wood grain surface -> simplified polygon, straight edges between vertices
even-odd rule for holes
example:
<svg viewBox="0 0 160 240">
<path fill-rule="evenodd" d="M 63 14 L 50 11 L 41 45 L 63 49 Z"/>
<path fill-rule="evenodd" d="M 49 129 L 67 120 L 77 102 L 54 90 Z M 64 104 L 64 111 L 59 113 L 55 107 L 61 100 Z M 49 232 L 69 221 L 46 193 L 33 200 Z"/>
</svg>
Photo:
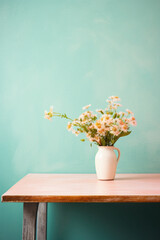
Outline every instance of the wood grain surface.
<svg viewBox="0 0 160 240">
<path fill-rule="evenodd" d="M 2 195 L 2 202 L 160 202 L 160 174 L 117 174 L 114 181 L 101 181 L 97 179 L 95 174 L 28 174 Z"/>
</svg>

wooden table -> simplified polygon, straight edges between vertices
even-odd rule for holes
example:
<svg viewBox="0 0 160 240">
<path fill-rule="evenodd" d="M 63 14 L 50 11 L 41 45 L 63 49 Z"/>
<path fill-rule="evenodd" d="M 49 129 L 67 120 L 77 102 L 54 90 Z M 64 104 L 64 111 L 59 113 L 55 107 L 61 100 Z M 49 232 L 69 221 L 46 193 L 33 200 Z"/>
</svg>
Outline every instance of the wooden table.
<svg viewBox="0 0 160 240">
<path fill-rule="evenodd" d="M 95 174 L 28 174 L 6 192 L 2 196 L 2 202 L 24 202 L 23 213 L 23 240 L 34 240 L 36 233 L 36 221 L 37 223 L 37 240 L 45 240 L 47 235 L 47 202 L 102 202 L 160 202 L 160 174 L 117 174 L 114 181 L 98 181 Z"/>
</svg>

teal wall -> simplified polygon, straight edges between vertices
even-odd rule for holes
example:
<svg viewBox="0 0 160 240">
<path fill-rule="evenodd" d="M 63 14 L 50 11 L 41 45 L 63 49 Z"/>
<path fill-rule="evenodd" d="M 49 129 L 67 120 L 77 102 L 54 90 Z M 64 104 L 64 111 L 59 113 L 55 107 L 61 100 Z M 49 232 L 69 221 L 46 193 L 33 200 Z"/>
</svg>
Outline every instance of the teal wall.
<svg viewBox="0 0 160 240">
<path fill-rule="evenodd" d="M 88 143 L 83 143 L 76 137 L 67 131 L 65 120 L 55 119 L 52 123 L 43 118 L 44 110 L 53 105 L 57 111 L 68 113 L 71 117 L 75 117 L 81 113 L 81 108 L 90 103 L 96 108 L 104 107 L 106 97 L 117 94 L 122 100 L 124 107 L 134 111 L 138 123 L 137 127 L 131 135 L 122 139 L 115 145 L 121 149 L 121 158 L 117 169 L 117 173 L 160 173 L 160 139 L 159 108 L 160 96 L 159 92 L 160 86 L 160 0 L 150 0 L 30 0 L 0 0 L 0 105 L 1 109 L 0 120 L 0 162 L 0 196 L 27 173 L 95 173 L 94 160 L 97 147 L 90 148 Z M 62 204 L 49 204 L 48 223 L 48 239 L 67 240 L 125 240 L 158 239 L 158 233 L 160 209 L 158 204 Z M 21 239 L 22 225 L 22 204 L 8 203 L 0 203 L 0 240 L 16 240 Z"/>
</svg>

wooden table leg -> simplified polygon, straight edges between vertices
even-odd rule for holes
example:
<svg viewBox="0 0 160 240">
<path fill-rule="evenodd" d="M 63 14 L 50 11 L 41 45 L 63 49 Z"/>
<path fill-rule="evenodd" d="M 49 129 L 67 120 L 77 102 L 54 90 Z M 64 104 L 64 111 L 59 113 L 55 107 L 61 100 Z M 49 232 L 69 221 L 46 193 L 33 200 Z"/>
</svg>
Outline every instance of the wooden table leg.
<svg viewBox="0 0 160 240">
<path fill-rule="evenodd" d="M 46 240 L 47 238 L 47 203 L 39 203 L 38 208 L 37 223 L 37 240 Z"/>
<path fill-rule="evenodd" d="M 37 215 L 38 203 L 24 203 L 23 210 L 23 235 L 22 239 L 25 240 L 35 240 L 36 238 L 36 219 Z"/>
<path fill-rule="evenodd" d="M 46 240 L 47 238 L 47 203 L 24 203 L 23 212 L 23 236 L 22 240 L 36 240 L 36 234 L 37 236 L 37 240 Z M 36 221 L 37 223 L 37 235 L 36 232 Z"/>
</svg>

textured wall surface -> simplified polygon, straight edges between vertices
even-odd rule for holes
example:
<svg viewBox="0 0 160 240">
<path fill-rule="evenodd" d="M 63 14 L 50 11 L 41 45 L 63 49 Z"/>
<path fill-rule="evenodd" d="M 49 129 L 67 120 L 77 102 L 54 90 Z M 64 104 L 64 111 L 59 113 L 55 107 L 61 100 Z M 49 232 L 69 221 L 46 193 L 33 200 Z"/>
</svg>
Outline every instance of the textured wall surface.
<svg viewBox="0 0 160 240">
<path fill-rule="evenodd" d="M 160 126 L 159 122 L 160 116 L 159 105 L 160 73 L 159 69 L 160 63 L 160 1 L 150 0 L 39 0 L 0 0 L 0 106 L 1 110 L 0 119 L 0 164 L 0 195 L 28 173 L 95 173 L 94 159 L 97 147 L 90 148 L 88 143 L 82 143 L 79 138 L 66 131 L 66 120 L 56 119 L 50 122 L 43 118 L 44 110 L 53 105 L 56 111 L 67 113 L 73 118 L 79 115 L 83 106 L 91 103 L 94 109 L 104 107 L 106 98 L 112 95 L 118 95 L 122 100 L 122 105 L 134 111 L 138 124 L 131 135 L 121 140 L 115 144 L 121 149 L 121 158 L 117 169 L 117 173 L 160 173 L 160 138 Z M 48 223 L 48 239 L 67 240 L 89 240 L 106 239 L 113 240 L 158 239 L 158 222 L 160 211 L 158 204 L 49 204 Z M 0 203 L 0 240 L 16 240 L 21 239 L 22 217 L 22 204 Z"/>
</svg>

